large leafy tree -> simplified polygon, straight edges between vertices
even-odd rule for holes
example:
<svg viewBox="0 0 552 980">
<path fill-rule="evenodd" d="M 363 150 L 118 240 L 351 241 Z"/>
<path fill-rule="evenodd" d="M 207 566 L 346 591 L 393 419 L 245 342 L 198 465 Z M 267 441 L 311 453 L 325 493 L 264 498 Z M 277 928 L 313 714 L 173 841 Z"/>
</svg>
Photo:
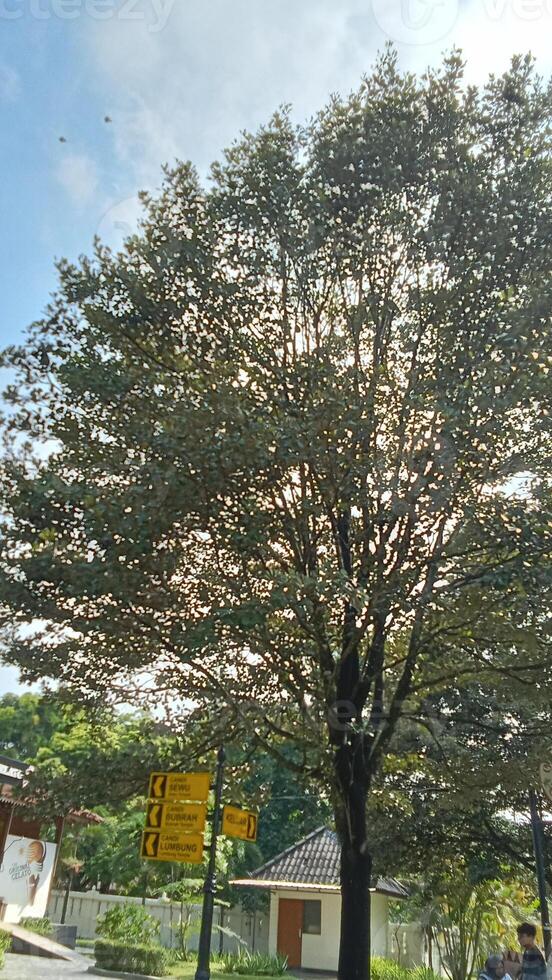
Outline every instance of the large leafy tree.
<svg viewBox="0 0 552 980">
<path fill-rule="evenodd" d="M 550 126 L 552 95 L 525 58 L 480 90 L 466 87 L 458 53 L 422 78 L 400 74 L 390 51 L 348 99 L 333 99 L 308 128 L 296 128 L 285 111 L 229 149 L 206 190 L 189 164 L 171 169 L 158 198 L 145 197 L 142 227 L 118 255 L 98 243 L 92 259 L 60 264 L 61 286 L 44 319 L 31 327 L 26 345 L 6 355 L 19 380 L 8 392 L 3 489 L 2 597 L 10 658 L 30 677 L 56 676 L 83 698 L 127 697 L 140 672 L 157 686 L 156 698 L 182 696 L 203 749 L 224 735 L 248 733 L 282 762 L 324 781 L 331 793 L 342 849 L 341 980 L 365 978 L 369 969 L 369 882 L 373 863 L 366 828 L 366 806 L 402 714 L 421 715 L 428 694 L 477 675 L 483 685 L 501 676 L 547 680 L 549 575 L 552 518 L 549 490 L 549 371 L 552 353 Z M 511 481 L 530 473 L 522 499 Z M 292 742 L 297 752 L 281 753 L 282 740 Z"/>
</svg>

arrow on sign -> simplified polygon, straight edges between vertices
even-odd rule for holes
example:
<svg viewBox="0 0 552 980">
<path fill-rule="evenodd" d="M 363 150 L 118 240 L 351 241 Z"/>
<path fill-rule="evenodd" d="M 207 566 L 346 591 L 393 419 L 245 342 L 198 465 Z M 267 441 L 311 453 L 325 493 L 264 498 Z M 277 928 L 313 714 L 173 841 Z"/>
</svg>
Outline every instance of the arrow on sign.
<svg viewBox="0 0 552 980">
<path fill-rule="evenodd" d="M 166 776 L 159 776 L 154 779 L 153 784 L 152 791 L 152 795 L 157 798 L 163 798 L 165 786 Z"/>
<path fill-rule="evenodd" d="M 257 819 L 255 815 L 248 813 L 248 819 L 246 835 L 247 839 L 254 840 L 256 839 L 256 835 Z"/>
<path fill-rule="evenodd" d="M 145 852 L 147 856 L 151 857 L 155 857 L 157 853 L 159 838 L 157 834 L 145 834 Z"/>
<path fill-rule="evenodd" d="M 150 806 L 148 810 L 148 822 L 150 826 L 155 827 L 161 827 L 162 806 L 155 804 Z"/>
</svg>

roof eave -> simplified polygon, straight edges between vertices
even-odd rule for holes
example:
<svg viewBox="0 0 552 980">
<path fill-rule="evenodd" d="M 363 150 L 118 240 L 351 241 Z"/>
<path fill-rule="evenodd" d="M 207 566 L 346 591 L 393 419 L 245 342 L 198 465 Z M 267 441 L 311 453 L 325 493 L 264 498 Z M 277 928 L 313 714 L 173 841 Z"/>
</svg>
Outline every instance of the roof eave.
<svg viewBox="0 0 552 980">
<path fill-rule="evenodd" d="M 274 890 L 278 889 L 283 890 L 291 890 L 310 891 L 334 893 L 339 893 L 340 889 L 339 885 L 307 882 L 293 882 L 277 880 L 257 879 L 237 879 L 231 880 L 230 884 L 239 887 L 250 887 L 259 889 Z"/>
<path fill-rule="evenodd" d="M 278 880 L 256 879 L 235 879 L 230 881 L 230 884 L 236 887 L 251 888 L 270 890 L 279 890 L 310 891 L 315 892 L 340 894 L 340 886 L 337 884 L 327 884 L 308 882 L 295 882 Z M 373 886 L 369 889 L 371 893 L 381 894 L 399 901 L 407 897 L 406 893 L 398 892 Z"/>
</svg>

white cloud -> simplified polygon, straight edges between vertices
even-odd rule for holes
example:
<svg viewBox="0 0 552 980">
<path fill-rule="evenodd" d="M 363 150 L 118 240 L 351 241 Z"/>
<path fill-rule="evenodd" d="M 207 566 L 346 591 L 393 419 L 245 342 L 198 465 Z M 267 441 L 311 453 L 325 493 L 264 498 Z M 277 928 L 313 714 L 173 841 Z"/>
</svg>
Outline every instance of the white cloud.
<svg viewBox="0 0 552 980">
<path fill-rule="evenodd" d="M 56 172 L 56 177 L 67 193 L 73 205 L 79 208 L 84 208 L 93 201 L 98 185 L 98 174 L 96 165 L 90 157 L 84 154 L 70 153 L 65 155 L 58 165 Z"/>
<path fill-rule="evenodd" d="M 132 168 L 139 181 L 148 184 L 159 181 L 159 163 L 179 157 L 192 160 L 203 170 L 243 128 L 256 128 L 283 102 L 293 102 L 299 119 L 309 115 L 323 104 L 331 90 L 352 88 L 370 64 L 383 39 L 368 15 L 370 0 L 303 0 L 299 5 L 293 0 L 209 0 L 188 0 L 173 7 L 164 29 L 152 33 L 144 21 L 128 22 L 114 20 L 88 25 L 85 42 L 114 119 L 113 134 L 121 161 Z"/>
<path fill-rule="evenodd" d="M 483 82 L 490 72 L 498 72 L 507 68 L 512 55 L 530 52 L 537 58 L 539 70 L 545 75 L 550 72 L 552 65 L 550 42 L 550 32 L 552 28 L 552 0 L 469 0 L 465 15 L 460 20 L 454 41 L 470 55 L 469 73 L 470 81 Z"/>
<path fill-rule="evenodd" d="M 12 68 L 5 64 L 0 64 L 0 102 L 7 103 L 15 102 L 19 98 L 21 91 L 21 82 L 18 73 Z"/>
<path fill-rule="evenodd" d="M 210 162 L 244 129 L 257 129 L 282 102 L 292 102 L 297 120 L 308 119 L 335 91 L 345 93 L 358 86 L 361 76 L 371 69 L 375 56 L 391 38 L 397 45 L 402 66 L 418 71 L 441 60 L 443 52 L 460 45 L 468 60 L 468 80 L 480 83 L 490 72 L 506 70 L 512 54 L 533 49 L 545 74 L 550 68 L 549 36 L 552 18 L 552 0 L 339 0 L 209 0 L 188 0 L 165 6 L 166 21 L 158 17 L 155 31 L 146 19 L 88 20 L 82 35 L 83 54 L 92 70 L 96 88 L 113 120 L 110 130 L 118 162 L 117 189 L 110 187 L 106 197 L 117 206 L 139 190 L 160 185 L 162 164 L 178 158 L 191 159 L 205 175 Z"/>
<path fill-rule="evenodd" d="M 393 42 L 418 48 L 436 42 L 441 42 L 452 34 L 458 21 L 460 10 L 459 0 L 401 0 L 399 4 L 384 0 L 372 0 L 372 8 L 376 22 L 381 29 Z"/>
</svg>

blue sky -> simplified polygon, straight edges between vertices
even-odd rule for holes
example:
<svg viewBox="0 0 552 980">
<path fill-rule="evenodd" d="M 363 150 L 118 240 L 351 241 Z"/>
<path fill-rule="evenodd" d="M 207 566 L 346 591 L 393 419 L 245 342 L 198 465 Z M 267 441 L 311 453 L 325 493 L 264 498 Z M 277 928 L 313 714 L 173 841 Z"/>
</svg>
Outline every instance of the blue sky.
<svg viewBox="0 0 552 980">
<path fill-rule="evenodd" d="M 480 82 L 490 71 L 503 71 L 512 53 L 532 50 L 544 75 L 552 69 L 552 0 L 0 0 L 0 345 L 20 341 L 26 324 L 39 317 L 55 283 L 54 258 L 88 252 L 94 233 L 113 243 L 134 223 L 139 212 L 136 192 L 159 185 L 161 163 L 179 158 L 192 159 L 202 173 L 240 130 L 258 127 L 281 102 L 292 102 L 297 119 L 307 118 L 335 91 L 345 92 L 354 87 L 388 39 L 396 42 L 403 65 L 421 70 L 454 44 L 462 47 L 469 61 L 469 79 Z M 17 688 L 17 672 L 0 668 L 0 692 Z"/>
</svg>

